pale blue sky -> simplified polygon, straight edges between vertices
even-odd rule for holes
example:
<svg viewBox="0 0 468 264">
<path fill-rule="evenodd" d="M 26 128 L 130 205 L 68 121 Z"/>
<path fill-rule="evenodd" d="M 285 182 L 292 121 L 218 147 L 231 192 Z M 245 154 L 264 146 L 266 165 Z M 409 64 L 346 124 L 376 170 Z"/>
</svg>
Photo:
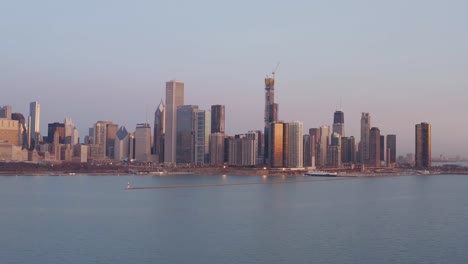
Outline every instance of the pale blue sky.
<svg viewBox="0 0 468 264">
<path fill-rule="evenodd" d="M 338 101 L 342 98 L 347 134 L 359 137 L 360 112 L 371 112 L 373 126 L 378 126 L 384 134 L 397 133 L 399 153 L 414 152 L 414 125 L 425 120 L 433 125 L 433 156 L 459 154 L 468 156 L 468 1 L 395 0 L 387 1 L 183 1 L 17 1 L 0 2 L 0 105 L 11 104 L 15 110 L 27 114 L 29 101 L 39 100 L 42 110 L 41 131 L 45 134 L 48 123 L 71 117 L 79 128 L 82 136 L 96 120 L 111 120 L 133 130 L 136 123 L 146 121 L 145 113 L 148 108 L 148 120 L 152 123 L 153 113 L 164 94 L 165 81 L 176 78 L 185 82 L 186 104 L 196 104 L 206 109 L 212 104 L 226 104 L 227 132 L 233 134 L 253 129 L 262 129 L 264 100 L 263 78 L 281 61 L 277 75 L 276 100 L 279 104 L 280 118 L 285 121 L 302 120 L 305 128 L 330 125 Z"/>
</svg>

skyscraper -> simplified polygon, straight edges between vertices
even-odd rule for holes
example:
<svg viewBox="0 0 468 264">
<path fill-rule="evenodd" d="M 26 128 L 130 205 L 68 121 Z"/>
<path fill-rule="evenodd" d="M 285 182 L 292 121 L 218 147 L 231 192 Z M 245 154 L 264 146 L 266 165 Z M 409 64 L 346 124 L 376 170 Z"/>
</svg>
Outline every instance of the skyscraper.
<svg viewBox="0 0 468 264">
<path fill-rule="evenodd" d="M 224 141 L 225 137 L 224 133 L 212 133 L 214 134 L 210 134 L 210 143 L 209 141 L 210 149 L 210 164 L 214 166 L 219 166 L 224 164 Z"/>
<path fill-rule="evenodd" d="M 385 135 L 380 135 L 380 156 L 381 166 L 386 166 L 388 157 L 387 156 L 387 143 Z"/>
<path fill-rule="evenodd" d="M 195 126 L 194 122 L 195 118 L 195 111 L 198 110 L 198 106 L 192 105 L 184 105 L 178 107 L 176 113 L 177 117 L 176 134 L 176 163 L 194 163 L 195 159 Z"/>
<path fill-rule="evenodd" d="M 106 156 L 109 158 L 113 159 L 114 157 L 114 151 L 115 143 L 116 133 L 118 129 L 118 126 L 119 125 L 110 123 L 106 125 Z"/>
<path fill-rule="evenodd" d="M 28 128 L 31 130 L 31 136 L 34 141 L 37 141 L 37 136 L 40 132 L 40 104 L 36 101 L 30 103 L 30 107 L 31 125 L 32 127 Z"/>
<path fill-rule="evenodd" d="M 164 149 L 165 127 L 165 106 L 163 102 L 161 101 L 155 112 L 154 124 L 153 143 L 153 151 L 154 153 L 157 157 L 158 162 L 164 162 Z"/>
<path fill-rule="evenodd" d="M 254 137 L 255 141 L 256 139 L 257 144 L 256 151 L 257 149 L 256 160 L 256 164 L 263 164 L 264 162 L 264 135 L 261 130 L 252 130 L 254 131 L 249 131 L 247 135 L 249 137 Z"/>
<path fill-rule="evenodd" d="M 381 162 L 380 155 L 380 130 L 376 127 L 372 127 L 369 134 L 369 154 L 368 165 L 374 167 L 380 167 Z"/>
<path fill-rule="evenodd" d="M 288 154 L 286 158 L 287 164 L 284 166 L 291 168 L 301 168 L 304 166 L 303 163 L 303 123 L 299 121 L 295 121 L 288 124 L 287 128 L 288 130 L 288 145 L 287 143 L 288 150 Z"/>
<path fill-rule="evenodd" d="M 171 80 L 173 81 L 166 82 L 166 95 L 165 118 L 165 134 L 164 157 L 164 161 L 172 163 L 176 162 L 176 145 L 177 115 L 177 107 L 184 105 L 184 83 L 179 81 Z"/>
<path fill-rule="evenodd" d="M 151 128 L 149 124 L 147 123 L 143 123 L 141 124 L 137 124 L 135 132 L 135 158 L 137 161 L 148 162 L 146 161 L 151 161 Z"/>
<path fill-rule="evenodd" d="M 319 129 L 319 136 L 317 146 L 317 165 L 320 166 L 326 166 L 327 162 L 327 156 L 328 146 L 330 143 L 330 127 L 328 126 L 321 126 Z"/>
<path fill-rule="evenodd" d="M 389 164 L 397 162 L 396 161 L 396 135 L 387 135 L 387 148 L 390 149 L 390 154 L 388 158 L 388 162 Z"/>
<path fill-rule="evenodd" d="M 0 107 L 0 119 L 4 118 L 5 119 L 12 119 L 12 107 L 10 105 L 6 105 L 2 107 Z"/>
<path fill-rule="evenodd" d="M 427 168 L 431 166 L 431 125 L 424 122 L 415 126 L 415 155 L 416 167 Z"/>
<path fill-rule="evenodd" d="M 327 165 L 336 168 L 338 168 L 342 166 L 341 143 L 341 136 L 338 132 L 333 132 L 331 136 L 331 142 L 329 146 L 328 145 L 327 158 Z"/>
<path fill-rule="evenodd" d="M 112 122 L 108 121 L 98 121 L 94 126 L 93 132 L 94 132 L 93 140 L 93 144 L 98 145 L 98 148 L 96 149 L 95 158 L 105 158 L 108 151 L 107 146 L 108 148 L 108 143 L 112 143 L 112 148 L 113 150 L 115 140 L 114 142 L 112 139 L 115 139 L 115 134 L 117 130 L 115 128 L 112 138 L 108 140 L 108 125 L 112 125 Z"/>
<path fill-rule="evenodd" d="M 116 135 L 114 147 L 114 159 L 119 161 L 124 160 L 128 160 L 129 158 L 129 151 L 130 143 L 129 134 L 124 126 L 121 126 L 116 133 Z"/>
<path fill-rule="evenodd" d="M 361 164 L 366 164 L 368 159 L 369 159 L 369 140 L 371 125 L 371 117 L 369 113 L 362 113 L 361 118 L 361 137 L 359 145 L 360 160 Z"/>
<path fill-rule="evenodd" d="M 320 129 L 316 128 L 311 128 L 310 127 L 309 132 L 311 143 L 311 153 L 312 163 L 311 167 L 314 168 L 315 168 L 318 162 L 317 163 L 318 151 L 318 142 L 320 138 Z"/>
<path fill-rule="evenodd" d="M 333 133 L 337 133 L 341 135 L 343 137 L 345 136 L 344 117 L 344 113 L 340 110 L 338 110 L 334 112 L 333 131 Z"/>
<path fill-rule="evenodd" d="M 284 123 L 282 122 L 273 122 L 270 126 L 270 131 L 268 132 L 271 136 L 269 137 L 269 141 L 270 141 L 268 145 L 272 147 L 269 148 L 270 151 L 269 158 L 271 168 L 272 167 L 282 167 L 284 166 L 283 162 L 284 150 Z"/>
<path fill-rule="evenodd" d="M 264 131 L 265 145 L 265 150 L 264 152 L 265 156 L 265 160 L 267 163 L 270 158 L 271 150 L 270 151 L 272 141 L 270 138 L 270 124 L 278 121 L 278 105 L 274 101 L 274 96 L 275 78 L 265 78 L 265 104 L 264 119 L 265 127 Z"/>
<path fill-rule="evenodd" d="M 307 134 L 303 135 L 303 166 L 306 167 L 311 167 L 312 165 L 312 155 L 311 142 L 311 138 L 310 134 Z"/>
<path fill-rule="evenodd" d="M 211 133 L 225 133 L 225 106 L 223 105 L 212 105 L 211 108 Z"/>
<path fill-rule="evenodd" d="M 209 137 L 211 129 L 211 112 L 208 110 L 195 110 L 194 114 L 194 118 L 195 118 L 194 122 L 195 130 L 194 128 L 195 136 L 195 158 L 194 162 L 197 164 L 204 164 L 210 162 L 209 157 Z"/>
</svg>

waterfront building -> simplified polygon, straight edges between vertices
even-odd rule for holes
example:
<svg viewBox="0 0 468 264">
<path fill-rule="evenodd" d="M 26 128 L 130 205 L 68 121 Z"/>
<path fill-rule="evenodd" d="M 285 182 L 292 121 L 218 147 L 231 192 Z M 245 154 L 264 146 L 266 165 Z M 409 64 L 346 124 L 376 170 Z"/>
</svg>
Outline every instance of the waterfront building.
<svg viewBox="0 0 468 264">
<path fill-rule="evenodd" d="M 17 120 L 19 123 L 20 134 L 19 137 L 19 144 L 22 148 L 23 149 L 27 149 L 28 147 L 27 142 L 28 144 L 28 131 L 26 125 L 26 121 L 22 113 L 12 113 L 11 115 L 11 119 L 13 120 Z"/>
<path fill-rule="evenodd" d="M 86 163 L 88 160 L 88 146 L 86 145 L 81 144 L 77 144 L 73 146 L 73 156 L 75 161 L 75 158 L 77 162 Z"/>
<path fill-rule="evenodd" d="M 396 135 L 389 134 L 388 136 L 387 134 L 387 147 L 390 151 L 390 153 L 388 159 L 388 163 L 391 164 L 396 163 Z"/>
<path fill-rule="evenodd" d="M 129 160 L 129 156 L 130 152 L 129 150 L 130 144 L 130 139 L 129 134 L 125 127 L 121 126 L 117 131 L 116 134 L 114 146 L 114 159 L 120 161 L 125 160 Z"/>
<path fill-rule="evenodd" d="M 363 112 L 361 116 L 361 134 L 359 146 L 360 157 L 360 161 L 362 164 L 366 164 L 369 159 L 369 145 L 370 137 L 371 121 L 371 117 L 370 113 L 365 113 Z"/>
<path fill-rule="evenodd" d="M 94 133 L 92 143 L 99 146 L 98 155 L 93 158 L 112 158 L 115 142 L 115 135 L 118 128 L 118 124 L 114 124 L 110 121 L 100 121 L 96 122 L 92 131 Z"/>
<path fill-rule="evenodd" d="M 106 157 L 113 159 L 114 157 L 114 150 L 116 133 L 118 129 L 118 126 L 119 125 L 110 123 L 106 125 Z"/>
<path fill-rule="evenodd" d="M 66 136 L 65 128 L 65 124 L 63 123 L 53 122 L 55 123 L 49 123 L 48 126 L 48 131 L 46 143 L 54 143 L 54 139 L 57 134 L 58 140 L 57 144 L 65 144 L 65 134 Z"/>
<path fill-rule="evenodd" d="M 228 142 L 229 146 L 229 155 L 228 164 L 231 166 L 256 166 L 257 143 L 255 139 L 249 138 L 244 134 L 242 135 L 237 135 L 233 138 L 229 138 Z"/>
<path fill-rule="evenodd" d="M 220 166 L 224 164 L 224 148 L 225 134 L 223 133 L 212 133 L 214 134 L 210 134 L 210 138 L 209 142 L 210 150 L 209 154 L 210 160 L 210 164 L 214 166 Z"/>
<path fill-rule="evenodd" d="M 171 80 L 173 81 L 166 82 L 166 93 L 165 116 L 165 129 L 164 158 L 164 162 L 172 163 L 176 162 L 177 130 L 177 115 L 178 107 L 184 105 L 184 83 L 180 81 Z"/>
<path fill-rule="evenodd" d="M 344 112 L 340 110 L 338 110 L 334 112 L 334 119 L 332 129 L 333 129 L 333 133 L 337 133 L 341 135 L 343 137 L 345 136 L 344 117 Z"/>
<path fill-rule="evenodd" d="M 270 153 L 269 155 L 270 167 L 277 168 L 284 167 L 283 159 L 284 157 L 284 130 L 285 124 L 282 122 L 274 122 L 270 124 L 269 136 L 270 134 L 269 141 L 269 146 L 271 146 L 269 149 Z"/>
<path fill-rule="evenodd" d="M 211 112 L 208 110 L 198 110 L 198 109 L 194 111 L 194 128 L 195 136 L 194 134 L 195 142 L 195 158 L 194 163 L 199 164 L 204 164 L 210 162 L 209 157 L 209 137 L 211 129 Z"/>
<path fill-rule="evenodd" d="M 16 146 L 21 146 L 21 142 L 20 140 L 22 136 L 21 129 L 19 121 L 15 120 L 7 119 L 0 119 L 0 141 L 10 143 L 15 145 Z"/>
<path fill-rule="evenodd" d="M 372 167 L 380 167 L 381 162 L 380 155 L 380 130 L 376 127 L 372 127 L 369 134 L 369 157 L 368 162 L 367 164 Z"/>
<path fill-rule="evenodd" d="M 310 167 L 312 167 L 312 161 L 311 138 L 310 134 L 306 134 L 304 135 L 303 136 L 303 166 L 307 168 Z"/>
<path fill-rule="evenodd" d="M 211 108 L 211 133 L 225 133 L 225 106 L 223 105 L 212 105 Z"/>
<path fill-rule="evenodd" d="M 381 166 L 386 167 L 387 165 L 387 159 L 388 161 L 387 152 L 387 143 L 386 138 L 384 135 L 380 135 L 380 160 Z"/>
<path fill-rule="evenodd" d="M 431 141 L 432 137 L 431 132 L 431 125 L 427 123 L 423 122 L 415 126 L 415 157 L 416 167 L 423 168 L 427 168 L 431 167 L 431 156 L 432 152 Z"/>
<path fill-rule="evenodd" d="M 303 123 L 299 121 L 295 121 L 287 124 L 287 142 L 286 147 L 287 145 L 287 151 L 288 155 L 284 158 L 286 159 L 285 167 L 294 168 L 300 168 L 304 167 L 303 162 Z"/>
<path fill-rule="evenodd" d="M 247 136 L 253 138 L 251 139 L 255 139 L 257 143 L 257 148 L 256 146 L 257 151 L 256 158 L 256 164 L 264 164 L 264 135 L 261 130 L 252 130 L 248 132 Z"/>
<path fill-rule="evenodd" d="M 30 114 L 29 114 L 31 118 L 31 127 L 29 128 L 31 131 L 31 138 L 36 144 L 37 142 L 38 136 L 40 133 L 40 104 L 36 101 L 30 103 Z"/>
<path fill-rule="evenodd" d="M 331 167 L 338 168 L 342 166 L 341 144 L 341 136 L 338 132 L 333 132 L 331 136 L 330 143 L 328 147 L 327 154 L 327 165 Z"/>
<path fill-rule="evenodd" d="M 129 132 L 129 160 L 135 160 L 136 147 L 135 132 Z"/>
<path fill-rule="evenodd" d="M 0 107 L 0 119 L 12 119 L 12 107 L 10 105 L 6 105 L 2 107 Z"/>
<path fill-rule="evenodd" d="M 157 161 L 161 163 L 164 162 L 164 158 L 165 124 L 165 106 L 163 102 L 161 101 L 157 108 L 155 112 L 154 124 L 153 143 L 153 154 L 157 156 Z"/>
<path fill-rule="evenodd" d="M 140 123 L 142 124 L 137 124 L 135 132 L 135 160 L 145 162 L 151 161 L 151 128 L 149 124 L 147 123 Z"/>
<path fill-rule="evenodd" d="M 264 135 L 265 145 L 264 149 L 265 163 L 268 164 L 274 164 L 268 159 L 271 159 L 270 154 L 272 154 L 274 151 L 271 150 L 271 144 L 275 140 L 272 140 L 270 134 L 271 130 L 270 128 L 270 124 L 278 121 L 278 104 L 274 101 L 275 82 L 275 78 L 265 78 L 265 98 L 264 121 L 265 126 L 264 131 Z M 275 161 L 276 164 L 279 161 Z"/>
<path fill-rule="evenodd" d="M 195 149 L 194 151 L 195 143 L 195 126 L 194 122 L 195 118 L 195 111 L 198 110 L 198 106 L 192 105 L 185 105 L 177 107 L 176 117 L 177 121 L 176 130 L 176 163 L 195 163 Z"/>
<path fill-rule="evenodd" d="M 356 142 L 354 136 L 349 136 L 351 137 L 342 137 L 341 141 L 341 145 L 342 163 L 345 163 L 352 164 L 356 163 Z"/>
<path fill-rule="evenodd" d="M 328 126 L 321 126 L 319 129 L 319 137 L 317 143 L 317 166 L 319 166 L 323 167 L 327 165 L 327 154 L 328 146 L 330 142 L 330 127 Z"/>
<path fill-rule="evenodd" d="M 316 128 L 311 128 L 310 127 L 309 132 L 311 143 L 311 159 L 312 157 L 311 166 L 313 168 L 317 167 L 316 166 L 318 154 L 318 142 L 320 138 L 320 129 Z"/>
</svg>

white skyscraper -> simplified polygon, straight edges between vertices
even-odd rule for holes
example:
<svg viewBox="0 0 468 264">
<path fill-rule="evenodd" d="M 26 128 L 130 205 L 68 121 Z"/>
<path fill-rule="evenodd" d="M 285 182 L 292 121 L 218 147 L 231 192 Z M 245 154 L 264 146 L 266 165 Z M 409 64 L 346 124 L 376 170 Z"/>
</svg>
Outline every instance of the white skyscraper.
<svg viewBox="0 0 468 264">
<path fill-rule="evenodd" d="M 303 123 L 299 121 L 295 121 L 288 124 L 287 128 L 288 130 L 288 141 L 287 145 L 288 149 L 287 151 L 288 155 L 286 158 L 287 163 L 287 167 L 294 168 L 303 168 Z"/>
<path fill-rule="evenodd" d="M 41 133 L 40 132 L 40 104 L 36 101 L 30 103 L 30 114 L 29 114 L 31 118 L 31 128 L 30 126 L 31 135 L 32 139 L 36 140 L 37 138 L 37 134 Z"/>
<path fill-rule="evenodd" d="M 165 136 L 164 157 L 164 161 L 172 163 L 176 162 L 176 136 L 177 114 L 177 107 L 184 105 L 184 83 L 180 81 L 171 80 L 173 81 L 166 82 L 166 94 L 165 117 Z"/>
</svg>

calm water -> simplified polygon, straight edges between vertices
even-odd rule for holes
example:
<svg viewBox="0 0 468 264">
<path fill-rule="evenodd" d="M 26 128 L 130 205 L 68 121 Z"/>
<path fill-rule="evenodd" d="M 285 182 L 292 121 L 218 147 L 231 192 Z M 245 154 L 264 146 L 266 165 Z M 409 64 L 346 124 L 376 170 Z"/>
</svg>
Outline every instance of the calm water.
<svg viewBox="0 0 468 264">
<path fill-rule="evenodd" d="M 304 180 L 295 178 L 235 176 L 178 176 L 44 176 L 0 177 L 0 263 L 126 263 L 364 263 L 468 263 L 468 176 L 419 176 L 320 182 L 294 183 L 279 185 L 259 185 L 127 191 L 123 189 L 129 179 L 134 186 L 190 184 L 231 183 Z"/>
</svg>

